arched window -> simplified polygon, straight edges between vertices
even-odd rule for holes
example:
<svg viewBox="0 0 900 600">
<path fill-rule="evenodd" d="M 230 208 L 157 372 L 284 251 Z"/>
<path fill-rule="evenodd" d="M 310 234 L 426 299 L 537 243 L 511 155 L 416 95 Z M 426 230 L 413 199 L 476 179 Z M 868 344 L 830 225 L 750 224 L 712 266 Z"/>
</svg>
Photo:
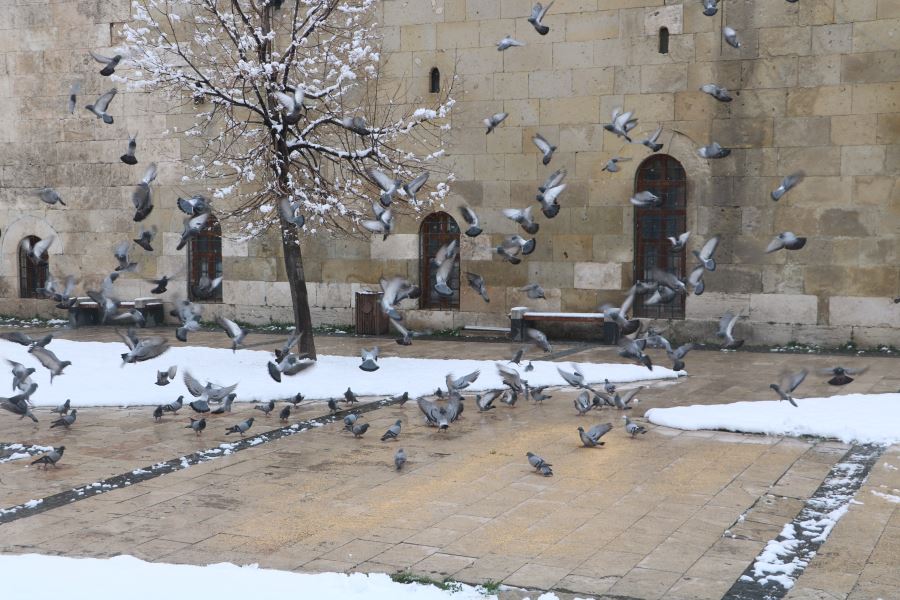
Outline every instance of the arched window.
<svg viewBox="0 0 900 600">
<path fill-rule="evenodd" d="M 33 257 L 26 253 L 20 241 L 18 255 L 19 282 L 20 298 L 36 298 L 41 297 L 36 290 L 45 286 L 48 278 L 49 266 L 49 258 L 46 250 L 43 254 L 39 262 L 35 262 Z M 36 236 L 29 236 L 23 240 L 23 243 L 26 239 L 32 248 L 41 240 Z"/>
<path fill-rule="evenodd" d="M 444 212 L 435 212 L 424 219 L 420 229 L 420 246 L 419 250 L 420 264 L 420 286 L 422 292 L 420 298 L 420 308 L 427 309 L 458 309 L 460 300 L 460 281 L 459 248 L 460 232 L 457 223 L 451 216 Z M 440 248 L 454 240 L 456 241 L 457 255 L 447 283 L 453 292 L 452 297 L 444 297 L 438 294 L 434 288 L 436 267 L 432 261 Z"/>
<path fill-rule="evenodd" d="M 685 251 L 673 254 L 667 237 L 675 237 L 686 231 L 686 199 L 687 185 L 685 171 L 681 164 L 669 155 L 655 154 L 645 159 L 637 169 L 635 179 L 635 193 L 648 190 L 663 200 L 659 208 L 648 207 L 634 207 L 634 280 L 649 280 L 651 271 L 655 266 L 683 278 L 685 274 Z M 644 303 L 650 296 L 637 295 L 634 304 L 634 316 L 649 318 L 684 318 L 684 294 L 678 294 L 674 300 L 667 304 L 648 305 Z"/>
<path fill-rule="evenodd" d="M 659 54 L 668 54 L 669 50 L 669 31 L 667 27 L 661 27 L 659 31 Z"/>
<path fill-rule="evenodd" d="M 191 300 L 199 300 L 205 302 L 222 302 L 222 286 L 220 285 L 210 292 L 204 293 L 198 293 L 198 284 L 204 276 L 210 281 L 222 275 L 222 251 L 221 228 L 218 222 L 214 217 L 210 216 L 207 227 L 196 236 L 191 239 L 188 252 L 189 272 L 188 284 L 189 296 Z"/>
<path fill-rule="evenodd" d="M 430 78 L 429 89 L 430 93 L 435 93 L 435 94 L 440 92 L 440 72 L 437 67 L 433 67 L 430 72 Z"/>
</svg>

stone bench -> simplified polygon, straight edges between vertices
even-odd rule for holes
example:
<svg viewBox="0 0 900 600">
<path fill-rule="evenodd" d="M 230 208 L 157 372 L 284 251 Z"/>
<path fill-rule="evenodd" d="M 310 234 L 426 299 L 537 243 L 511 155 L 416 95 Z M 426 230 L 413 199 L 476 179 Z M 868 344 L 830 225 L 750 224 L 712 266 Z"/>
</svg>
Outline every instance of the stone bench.
<svg viewBox="0 0 900 600">
<path fill-rule="evenodd" d="M 601 341 L 606 344 L 617 344 L 619 335 L 619 328 L 615 322 L 605 320 L 603 313 L 574 313 L 533 311 L 526 307 L 513 307 L 510 312 L 510 333 L 513 340 L 518 341 L 525 341 L 525 331 L 532 323 L 549 322 L 588 324 L 598 325 L 601 333 Z"/>
<path fill-rule="evenodd" d="M 119 308 L 124 311 L 128 311 L 133 308 L 137 310 L 144 316 L 147 326 L 156 326 L 164 324 L 165 320 L 164 304 L 161 299 L 149 297 L 151 298 L 138 298 L 132 301 L 124 301 L 119 304 Z M 69 319 L 73 326 L 100 325 L 100 308 L 97 302 L 88 297 L 79 297 L 69 311 Z"/>
</svg>

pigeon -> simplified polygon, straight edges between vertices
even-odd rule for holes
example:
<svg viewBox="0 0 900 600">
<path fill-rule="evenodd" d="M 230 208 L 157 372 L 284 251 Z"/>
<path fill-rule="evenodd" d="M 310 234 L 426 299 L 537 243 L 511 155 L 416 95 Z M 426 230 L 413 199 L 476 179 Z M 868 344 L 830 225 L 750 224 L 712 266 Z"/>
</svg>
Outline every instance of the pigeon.
<svg viewBox="0 0 900 600">
<path fill-rule="evenodd" d="M 373 372 L 379 369 L 377 362 L 379 355 L 379 348 L 376 346 L 370 350 L 362 349 L 361 354 L 362 363 L 359 366 L 360 369 L 367 372 Z"/>
<path fill-rule="evenodd" d="M 545 7 L 539 2 L 535 3 L 532 9 L 531 15 L 527 19 L 532 25 L 539 35 L 546 35 L 551 29 L 542 22 L 550 8 L 553 4 L 555 0 L 551 0 Z"/>
<path fill-rule="evenodd" d="M 541 204 L 541 212 L 549 219 L 554 218 L 560 210 L 560 206 L 557 200 L 562 193 L 567 188 L 567 184 L 563 183 L 543 190 L 536 196 L 536 200 Z"/>
<path fill-rule="evenodd" d="M 538 283 L 532 283 L 518 289 L 521 291 L 526 292 L 527 297 L 531 299 L 544 299 L 546 298 L 544 290 Z"/>
<path fill-rule="evenodd" d="M 195 297 L 200 300 L 207 299 L 214 297 L 217 289 L 218 289 L 225 277 L 219 276 L 211 279 L 207 274 L 201 274 L 197 281 L 192 287 L 192 291 Z"/>
<path fill-rule="evenodd" d="M 64 403 L 57 406 L 50 411 L 53 413 L 64 415 L 68 414 L 69 408 L 70 410 L 71 402 L 68 398 Z"/>
<path fill-rule="evenodd" d="M 726 26 L 722 30 L 725 41 L 734 48 L 738 49 L 742 46 L 739 40 L 738 41 L 737 32 L 733 28 Z"/>
<path fill-rule="evenodd" d="M 552 161 L 553 153 L 557 150 L 557 146 L 551 144 L 539 133 L 535 133 L 531 139 L 542 155 L 542 164 L 546 166 Z"/>
<path fill-rule="evenodd" d="M 381 234 L 383 242 L 391 234 L 394 228 L 394 218 L 391 210 L 383 207 L 380 202 L 372 202 L 372 209 L 375 219 L 360 220 L 361 226 L 372 233 Z"/>
<path fill-rule="evenodd" d="M 365 119 L 359 116 L 347 116 L 342 119 L 340 123 L 342 126 L 354 133 L 361 136 L 367 136 L 374 132 L 368 126 Z"/>
<path fill-rule="evenodd" d="M 475 273 L 466 272 L 466 276 L 470 287 L 478 293 L 487 304 L 490 300 L 485 282 L 482 276 Z"/>
<path fill-rule="evenodd" d="M 611 304 L 603 304 L 600 309 L 604 316 L 604 319 L 608 319 L 617 323 L 623 335 L 629 335 L 640 329 L 640 321 L 637 319 L 628 319 L 628 314 L 631 310 L 636 293 L 636 286 L 631 287 L 625 299 L 619 307 L 612 306 Z"/>
<path fill-rule="evenodd" d="M 462 216 L 468 225 L 468 227 L 464 233 L 469 237 L 476 237 L 483 231 L 479 226 L 479 220 L 477 214 L 472 209 L 467 206 L 460 206 L 459 209 Z"/>
<path fill-rule="evenodd" d="M 167 292 L 167 286 L 172 278 L 167 276 L 164 276 L 159 279 L 152 279 L 146 280 L 150 283 L 154 284 L 155 287 L 151 290 L 151 294 L 162 294 Z"/>
<path fill-rule="evenodd" d="M 279 210 L 281 215 L 284 220 L 295 225 L 296 227 L 301 228 L 304 226 L 306 220 L 304 215 L 299 212 L 299 206 L 294 205 L 289 197 L 282 197 L 279 202 Z"/>
<path fill-rule="evenodd" d="M 294 89 L 292 94 L 288 94 L 280 91 L 273 92 L 273 95 L 282 107 L 282 117 L 284 124 L 293 125 L 300 121 L 304 107 L 303 103 L 305 98 L 304 87 L 297 85 Z"/>
<path fill-rule="evenodd" d="M 544 394 L 543 391 L 549 386 L 543 386 L 535 388 L 528 388 L 528 390 L 531 400 L 537 403 L 541 403 L 545 400 L 552 398 L 552 396 Z"/>
<path fill-rule="evenodd" d="M 199 322 L 199 318 L 202 311 L 202 307 L 187 300 L 182 300 L 173 311 L 175 317 L 176 315 L 180 322 L 180 326 L 176 328 L 176 337 L 179 341 L 186 342 L 188 333 L 199 331 L 201 327 Z"/>
<path fill-rule="evenodd" d="M 531 452 L 527 452 L 526 455 L 529 463 L 536 471 L 540 472 L 545 476 L 551 476 L 553 472 L 549 469 L 553 464 L 548 463 L 541 457 Z"/>
<path fill-rule="evenodd" d="M 401 448 L 396 451 L 394 457 L 394 461 L 395 469 L 398 471 L 402 470 L 403 467 L 407 461 L 405 450 Z"/>
<path fill-rule="evenodd" d="M 67 106 L 67 110 L 69 114 L 74 114 L 76 109 L 77 101 L 77 96 L 80 91 L 81 87 L 81 82 L 77 81 L 71 84 L 70 89 Z"/>
<path fill-rule="evenodd" d="M 716 270 L 716 262 L 713 256 L 718 246 L 720 239 L 720 235 L 715 235 L 706 241 L 699 251 L 695 250 L 693 252 L 694 256 L 698 259 L 705 269 L 711 272 Z"/>
<path fill-rule="evenodd" d="M 567 169 L 559 169 L 551 174 L 538 189 L 540 192 L 544 192 L 551 188 L 560 186 L 567 175 Z"/>
<path fill-rule="evenodd" d="M 702 147 L 698 149 L 698 155 L 703 158 L 710 159 L 718 159 L 727 157 L 731 154 L 731 150 L 723 147 L 717 142 L 713 141 L 711 144 Z"/>
<path fill-rule="evenodd" d="M 521 361 L 525 351 L 525 345 L 517 350 L 509 362 L 513 364 L 519 365 Z"/>
<path fill-rule="evenodd" d="M 605 442 L 599 441 L 602 436 L 609 432 L 612 428 L 611 423 L 597 424 L 586 432 L 582 427 L 578 427 L 579 436 L 582 442 L 585 447 L 593 447 L 605 445 Z"/>
<path fill-rule="evenodd" d="M 403 190 L 411 202 L 416 203 L 418 202 L 416 195 L 418 191 L 422 188 L 429 178 L 429 172 L 423 172 L 408 183 L 402 185 Z"/>
<path fill-rule="evenodd" d="M 270 400 L 268 403 L 261 404 L 254 406 L 254 409 L 263 412 L 266 417 L 269 417 L 271 412 L 274 410 L 276 404 L 274 400 Z"/>
<path fill-rule="evenodd" d="M 207 400 L 201 399 L 189 402 L 189 407 L 197 413 L 202 414 L 210 413 L 211 409 L 209 405 Z"/>
<path fill-rule="evenodd" d="M 158 405 L 153 411 L 153 415 L 155 422 L 160 422 L 164 413 L 163 407 L 162 405 Z"/>
<path fill-rule="evenodd" d="M 582 416 L 590 411 L 594 406 L 591 400 L 590 394 L 587 390 L 583 390 L 573 401 L 573 403 L 579 416 Z"/>
<path fill-rule="evenodd" d="M 184 396 L 179 396 L 176 400 L 172 402 L 162 406 L 163 412 L 171 412 L 175 414 L 182 408 Z"/>
<path fill-rule="evenodd" d="M 392 318 L 389 318 L 389 323 L 397 330 L 401 337 L 395 339 L 395 341 L 398 345 L 409 346 L 412 342 L 411 338 L 414 333 L 402 326 L 400 322 Z"/>
<path fill-rule="evenodd" d="M 734 315 L 731 311 L 727 311 L 720 320 L 717 333 L 716 332 L 717 337 L 725 338 L 725 344 L 723 345 L 723 349 L 735 349 L 740 347 L 744 342 L 744 340 L 736 340 L 733 336 L 734 327 L 739 317 L 738 315 Z"/>
<path fill-rule="evenodd" d="M 63 456 L 66 447 L 64 446 L 54 447 L 54 448 L 37 459 L 31 462 L 31 465 L 41 465 L 45 468 L 49 465 L 56 467 L 58 462 Z"/>
<path fill-rule="evenodd" d="M 520 224 L 524 231 L 532 235 L 536 233 L 539 229 L 539 224 L 534 221 L 531 214 L 532 207 L 530 206 L 524 209 L 504 208 L 502 211 L 505 217 L 515 222 Z"/>
<path fill-rule="evenodd" d="M 191 217 L 194 217 L 202 214 L 211 212 L 211 208 L 208 200 L 203 196 L 199 194 L 196 194 L 187 199 L 180 197 L 177 198 L 177 206 L 182 212 Z"/>
<path fill-rule="evenodd" d="M 409 392 L 404 392 L 401 394 L 387 399 L 388 402 L 399 404 L 397 405 L 403 406 L 409 399 Z"/>
<path fill-rule="evenodd" d="M 445 409 L 441 408 L 433 402 L 421 397 L 417 399 L 417 404 L 420 410 L 426 418 L 426 423 L 430 426 L 436 426 L 445 431 L 449 426 L 449 419 Z"/>
<path fill-rule="evenodd" d="M 662 125 L 659 125 L 655 131 L 647 137 L 636 142 L 645 146 L 652 152 L 657 152 L 663 148 L 663 144 L 657 142 L 662 132 Z"/>
<path fill-rule="evenodd" d="M 211 411 L 211 414 L 217 415 L 231 412 L 232 404 L 236 398 L 236 394 L 232 393 L 226 396 L 221 406 Z"/>
<path fill-rule="evenodd" d="M 40 264 L 45 263 L 46 259 L 45 256 L 48 249 L 56 237 L 52 235 L 44 239 L 40 239 L 32 245 L 28 237 L 22 239 L 20 244 L 21 248 L 31 261 L 36 264 Z"/>
<path fill-rule="evenodd" d="M 57 204 L 57 203 L 63 206 L 66 206 L 66 204 L 55 190 L 49 187 L 45 187 L 38 191 L 38 195 L 41 201 L 51 206 Z"/>
<path fill-rule="evenodd" d="M 216 323 L 221 327 L 232 341 L 232 349 L 234 353 L 238 347 L 242 345 L 247 333 L 233 321 L 219 315 L 216 319 Z"/>
<path fill-rule="evenodd" d="M 132 239 L 133 242 L 148 252 L 153 252 L 153 248 L 151 244 L 157 233 L 157 228 L 155 225 L 150 227 L 149 229 L 145 229 L 142 224 L 138 238 Z"/>
<path fill-rule="evenodd" d="M 359 415 L 355 413 L 352 413 L 347 415 L 343 418 L 344 430 L 349 431 L 351 430 L 353 426 L 359 418 Z"/>
<path fill-rule="evenodd" d="M 552 352 L 552 347 L 549 342 L 548 339 L 544 333 L 534 328 L 526 328 L 524 334 L 527 337 L 545 352 Z"/>
<path fill-rule="evenodd" d="M 383 293 L 381 304 L 382 311 L 391 319 L 396 321 L 400 321 L 404 318 L 395 307 L 398 303 L 407 298 L 418 298 L 421 293 L 420 289 L 402 277 L 394 277 L 389 280 L 381 278 L 380 283 Z"/>
<path fill-rule="evenodd" d="M 447 387 L 449 392 L 465 389 L 477 380 L 480 375 L 480 370 L 476 370 L 458 378 L 453 378 L 452 374 L 447 374 L 446 379 Z"/>
<path fill-rule="evenodd" d="M 788 175 L 784 177 L 777 188 L 771 192 L 771 197 L 773 201 L 778 201 L 789 191 L 798 184 L 805 178 L 805 173 L 801 170 Z"/>
<path fill-rule="evenodd" d="M 711 96 L 719 102 L 731 102 L 733 99 L 726 89 L 715 84 L 704 84 L 699 89 L 703 92 Z"/>
<path fill-rule="evenodd" d="M 53 334 L 48 334 L 39 339 L 35 339 L 24 333 L 15 331 L 0 334 L 0 338 L 25 346 L 29 346 L 29 351 L 36 347 L 45 348 L 53 339 Z M 11 366 L 18 364 L 8 360 Z"/>
<path fill-rule="evenodd" d="M 832 368 L 819 370 L 819 374 L 827 376 L 829 375 L 833 376 L 826 382 L 830 385 L 835 386 L 842 386 L 851 383 L 855 379 L 850 375 L 860 375 L 864 373 L 868 370 L 868 367 L 858 368 L 860 369 L 845 368 L 841 366 L 837 366 Z"/>
<path fill-rule="evenodd" d="M 104 65 L 103 69 L 99 72 L 102 76 L 111 76 L 115 71 L 115 69 L 123 58 L 121 55 L 117 54 L 112 57 L 107 57 L 96 53 L 90 50 L 89 52 L 92 58 L 99 63 Z"/>
<path fill-rule="evenodd" d="M 783 248 L 789 250 L 800 250 L 805 246 L 807 239 L 806 237 L 798 237 L 793 232 L 787 231 L 777 234 L 769 244 L 766 249 L 766 253 L 771 253 Z"/>
<path fill-rule="evenodd" d="M 517 392 L 524 392 L 523 382 L 517 370 L 498 363 L 496 363 L 497 370 L 504 384 L 508 386 L 511 389 Z"/>
<path fill-rule="evenodd" d="M 478 406 L 479 412 L 486 412 L 496 408 L 493 404 L 494 400 L 499 396 L 499 392 L 495 391 L 489 391 L 482 395 L 477 393 L 476 397 L 476 405 Z"/>
<path fill-rule="evenodd" d="M 114 256 L 118 263 L 115 269 L 117 271 L 131 272 L 135 270 L 137 266 L 137 262 L 129 262 L 128 257 L 130 242 L 126 240 L 123 240 L 118 243 L 114 249 Z"/>
<path fill-rule="evenodd" d="M 637 393 L 644 389 L 644 386 L 639 386 L 627 391 L 622 395 L 616 393 L 612 399 L 615 407 L 620 410 L 627 410 L 633 407 L 629 405 L 633 402 L 638 402 L 634 399 Z"/>
<path fill-rule="evenodd" d="M 399 418 L 393 425 L 389 427 L 385 433 L 381 436 L 381 441 L 394 440 L 398 438 L 401 429 L 402 423 Z"/>
<path fill-rule="evenodd" d="M 365 434 L 369 427 L 369 423 L 363 423 L 361 424 L 357 423 L 351 428 L 351 432 L 355 438 L 360 438 Z"/>
<path fill-rule="evenodd" d="M 647 429 L 641 425 L 633 422 L 626 416 L 622 417 L 625 421 L 625 429 L 627 433 L 631 435 L 632 438 L 639 434 L 647 434 Z"/>
<path fill-rule="evenodd" d="M 74 423 L 77 417 L 77 410 L 73 409 L 69 414 L 65 415 L 58 419 L 52 422 L 51 428 L 59 427 L 61 426 L 67 429 Z"/>
<path fill-rule="evenodd" d="M 53 352 L 42 347 L 36 346 L 31 351 L 32 355 L 46 368 L 50 371 L 50 381 L 52 385 L 54 377 L 62 375 L 64 369 L 72 364 L 71 361 L 60 361 Z"/>
<path fill-rule="evenodd" d="M 637 193 L 629 199 L 634 206 L 643 208 L 648 207 L 657 208 L 663 205 L 662 199 L 651 192 L 646 190 Z"/>
<path fill-rule="evenodd" d="M 676 237 L 666 237 L 671 243 L 673 247 L 669 250 L 673 253 L 678 253 L 685 249 L 688 240 L 692 232 L 688 231 L 681 234 Z"/>
<path fill-rule="evenodd" d="M 483 122 L 486 128 L 486 134 L 489 134 L 497 127 L 508 117 L 508 113 L 504 112 L 500 112 L 492 115 L 489 117 L 484 119 Z"/>
<path fill-rule="evenodd" d="M 26 391 L 32 382 L 30 376 L 34 373 L 36 369 L 32 367 L 28 368 L 21 364 L 7 359 L 8 364 L 12 367 L 12 373 L 13 377 L 12 390 Z"/>
<path fill-rule="evenodd" d="M 190 418 L 190 424 L 186 425 L 185 428 L 190 428 L 199 436 L 206 426 L 206 419 L 204 418 L 199 419 Z"/>
<path fill-rule="evenodd" d="M 808 373 L 807 369 L 801 369 L 800 371 L 792 373 L 790 372 L 783 372 L 780 379 L 780 384 L 770 384 L 769 387 L 777 393 L 779 397 L 779 401 L 785 400 L 791 403 L 794 407 L 798 406 L 791 394 L 805 379 Z"/>
<path fill-rule="evenodd" d="M 335 400 L 332 398 L 328 400 L 327 405 L 333 414 L 334 413 L 338 412 L 340 409 L 337 404 Z"/>
<path fill-rule="evenodd" d="M 157 168 L 156 163 L 151 163 L 148 167 L 141 181 L 136 186 L 132 194 L 132 200 L 135 210 L 133 221 L 140 222 L 144 220 L 153 211 L 152 194 L 150 184 L 156 179 L 157 173 Z"/>
<path fill-rule="evenodd" d="M 443 297 L 452 297 L 454 293 L 453 289 L 449 287 L 448 283 L 457 255 L 457 241 L 453 240 L 439 249 L 434 259 L 436 265 L 434 291 L 439 295 Z"/>
<path fill-rule="evenodd" d="M 181 250 L 188 242 L 192 238 L 198 235 L 207 225 L 209 217 L 209 213 L 202 213 L 194 217 L 189 217 L 184 220 L 184 228 L 179 242 L 175 250 Z"/>
<path fill-rule="evenodd" d="M 602 168 L 601 170 L 606 171 L 611 173 L 615 173 L 620 171 L 620 167 L 618 165 L 619 162 L 626 162 L 632 160 L 631 158 L 614 156 L 609 159 Z"/>
<path fill-rule="evenodd" d="M 254 417 L 251 417 L 233 426 L 226 428 L 226 435 L 234 433 L 239 433 L 243 437 L 246 431 L 252 426 L 254 421 Z"/>
<path fill-rule="evenodd" d="M 574 387 L 592 391 L 594 390 L 584 383 L 584 376 L 577 364 L 572 363 L 570 366 L 573 370 L 571 373 L 566 371 L 559 367 L 557 367 L 557 371 L 568 384 Z"/>
<path fill-rule="evenodd" d="M 632 111 L 622 113 L 622 107 L 617 107 L 613 110 L 611 123 L 603 125 L 604 129 L 613 133 L 618 136 L 623 138 L 630 143 L 632 141 L 628 134 L 637 124 L 637 119 L 633 117 Z"/>
<path fill-rule="evenodd" d="M 645 353 L 641 343 L 637 340 L 632 340 L 624 337 L 619 343 L 619 349 L 618 353 L 621 357 L 634 359 L 639 364 L 643 365 L 652 371 L 653 367 L 650 357 Z"/>
<path fill-rule="evenodd" d="M 380 202 L 385 209 L 390 206 L 393 200 L 393 196 L 402 186 L 402 181 L 398 179 L 393 179 L 378 169 L 371 168 L 366 171 L 369 176 L 377 185 L 381 189 Z"/>
<path fill-rule="evenodd" d="M 706 16 L 714 16 L 718 10 L 717 6 L 718 0 L 702 0 L 703 8 L 703 14 Z"/>
<path fill-rule="evenodd" d="M 65 278 L 65 283 L 63 287 L 59 287 L 57 280 L 49 274 L 47 280 L 43 288 L 37 288 L 37 292 L 47 298 L 57 302 L 56 308 L 66 310 L 72 307 L 77 299 L 72 296 L 75 286 L 75 277 L 70 275 Z"/>
<path fill-rule="evenodd" d="M 497 43 L 497 51 L 504 51 L 512 47 L 519 46 L 526 46 L 525 42 L 522 42 L 513 38 L 507 35 Z"/>
<path fill-rule="evenodd" d="M 667 351 L 667 355 L 673 362 L 672 370 L 677 371 L 684 370 L 685 364 L 683 360 L 687 353 L 694 348 L 694 343 L 689 343 Z"/>
<path fill-rule="evenodd" d="M 504 390 L 500 396 L 500 401 L 508 406 L 513 409 L 518 399 L 518 391 L 514 389 L 508 389 Z"/>
<path fill-rule="evenodd" d="M 224 387 L 208 382 L 204 386 L 186 370 L 183 375 L 183 379 L 185 386 L 191 395 L 204 401 L 217 402 L 221 402 L 225 397 L 234 392 L 239 383 Z"/>
<path fill-rule="evenodd" d="M 518 254 L 528 255 L 532 253 L 536 246 L 536 239 L 527 240 L 517 235 L 512 235 L 506 237 L 496 249 L 496 252 L 512 264 L 519 264 L 522 260 L 518 258 Z"/>
<path fill-rule="evenodd" d="M 286 404 L 281 410 L 279 414 L 279 421 L 285 422 L 289 419 L 291 412 L 291 406 Z"/>
<path fill-rule="evenodd" d="M 130 328 L 125 335 L 119 334 L 129 349 L 129 352 L 121 354 L 123 364 L 141 362 L 155 358 L 168 351 L 169 347 L 168 340 L 160 336 L 152 336 L 145 338 L 138 338 L 133 328 Z"/>
<path fill-rule="evenodd" d="M 19 394 L 8 398 L 0 398 L 0 408 L 19 415 L 21 419 L 27 416 L 35 423 L 39 421 L 34 415 L 29 404 L 29 399 L 39 385 L 32 383 L 26 390 Z"/>
<path fill-rule="evenodd" d="M 355 393 L 354 393 L 349 386 L 344 393 L 344 401 L 349 404 L 358 403 L 358 399 Z"/>
<path fill-rule="evenodd" d="M 136 134 L 133 136 L 129 136 L 129 139 L 126 151 L 126 153 L 120 156 L 120 160 L 124 163 L 130 165 L 134 165 L 138 162 L 135 156 L 136 146 L 136 139 L 137 135 Z"/>
<path fill-rule="evenodd" d="M 106 112 L 108 109 L 109 105 L 117 93 L 117 88 L 112 88 L 111 90 L 103 94 L 92 104 L 87 105 L 85 108 L 99 118 L 102 119 L 105 124 L 114 124 L 114 118 Z"/>
</svg>

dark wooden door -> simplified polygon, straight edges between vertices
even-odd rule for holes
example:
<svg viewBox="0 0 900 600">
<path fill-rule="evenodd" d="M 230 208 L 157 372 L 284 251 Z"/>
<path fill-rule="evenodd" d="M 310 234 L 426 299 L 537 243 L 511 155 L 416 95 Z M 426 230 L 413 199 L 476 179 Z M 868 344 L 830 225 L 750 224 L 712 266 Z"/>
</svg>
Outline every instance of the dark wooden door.
<svg viewBox="0 0 900 600">
<path fill-rule="evenodd" d="M 188 252 L 190 273 L 189 278 L 189 297 L 193 300 L 197 300 L 194 293 L 195 286 L 204 275 L 211 280 L 221 276 L 223 272 L 221 226 L 211 217 L 208 226 L 191 239 Z M 205 302 L 222 302 L 222 285 L 219 285 L 208 298 L 201 298 Z"/>
<path fill-rule="evenodd" d="M 18 254 L 19 280 L 20 298 L 32 298 L 43 297 L 35 290 L 45 287 L 48 278 L 49 270 L 49 257 L 46 251 L 43 254 L 39 263 L 35 263 L 25 252 L 20 242 Z M 28 236 L 28 240 L 32 247 L 40 241 L 40 238 L 33 236 Z"/>
<path fill-rule="evenodd" d="M 430 215 L 423 220 L 420 230 L 420 285 L 422 292 L 420 299 L 420 308 L 427 309 L 441 309 L 446 310 L 459 308 L 460 294 L 460 281 L 459 250 L 460 230 L 455 220 L 445 212 L 437 212 Z M 454 240 L 457 242 L 457 255 L 447 283 L 453 291 L 453 296 L 448 298 L 438 295 L 434 289 L 436 268 L 432 261 L 440 248 Z"/>
<path fill-rule="evenodd" d="M 655 154 L 646 159 L 637 169 L 635 180 L 635 192 L 649 191 L 664 200 L 660 208 L 634 208 L 634 281 L 650 279 L 650 270 L 656 267 L 672 273 L 681 278 L 685 276 L 685 250 L 675 255 L 670 251 L 671 245 L 667 237 L 675 237 L 686 231 L 686 205 L 687 185 L 685 171 L 680 163 L 669 155 Z M 679 294 L 670 304 L 645 305 L 644 301 L 650 298 L 649 294 L 635 298 L 634 313 L 635 317 L 654 318 L 684 318 L 685 295 Z"/>
</svg>

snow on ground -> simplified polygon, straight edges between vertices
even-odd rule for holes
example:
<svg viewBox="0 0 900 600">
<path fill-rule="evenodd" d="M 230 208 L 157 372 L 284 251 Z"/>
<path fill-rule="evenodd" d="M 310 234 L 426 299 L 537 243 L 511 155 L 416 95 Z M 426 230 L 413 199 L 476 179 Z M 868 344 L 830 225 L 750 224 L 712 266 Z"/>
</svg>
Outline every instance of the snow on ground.
<svg viewBox="0 0 900 600">
<path fill-rule="evenodd" d="M 181 378 L 186 367 L 202 384 L 208 380 L 221 386 L 238 382 L 237 401 L 258 401 L 287 398 L 299 392 L 309 399 L 341 398 L 348 385 L 359 396 L 393 395 L 407 391 L 412 397 L 433 393 L 437 387 L 445 387 L 445 377 L 449 372 L 459 377 L 480 368 L 482 376 L 467 389 L 474 392 L 502 387 L 494 361 L 386 357 L 379 360 L 380 369 L 372 373 L 360 371 L 360 357 L 320 356 L 316 365 L 278 383 L 269 376 L 266 365 L 274 357 L 270 352 L 196 347 L 174 347 L 158 358 L 143 363 L 122 365 L 121 354 L 128 350 L 123 343 L 83 342 L 55 339 L 48 347 L 59 359 L 73 362 L 51 385 L 48 371 L 23 346 L 0 340 L 0 356 L 37 369 L 31 378 L 40 386 L 31 400 L 36 406 L 55 406 L 70 398 L 73 406 L 104 406 L 157 405 L 175 400 L 179 394 L 191 399 Z M 651 370 L 632 364 L 608 364 L 578 363 L 589 383 L 603 382 L 605 378 L 617 383 L 676 378 L 679 373 L 662 367 Z M 532 386 L 565 384 L 556 367 L 568 368 L 568 363 L 533 361 L 534 371 L 521 374 Z M 178 379 L 163 388 L 155 385 L 157 370 L 166 370 L 171 365 L 179 365 Z"/>
<path fill-rule="evenodd" d="M 871 490 L 871 493 L 889 502 L 893 503 L 900 504 L 900 496 L 892 494 L 882 492 L 874 490 Z M 896 489 L 892 489 L 893 492 L 900 493 L 900 490 Z"/>
<path fill-rule="evenodd" d="M 486 594 L 482 589 L 464 585 L 455 586 L 454 590 L 446 591 L 430 585 L 394 583 L 386 574 L 347 574 L 331 573 L 307 574 L 258 568 L 254 565 L 242 567 L 227 563 L 214 564 L 207 567 L 146 562 L 131 556 L 119 556 L 108 559 L 85 559 L 29 554 L 0 556 L 0 574 L 9 575 L 3 578 L 3 597 L 37 600 L 118 600 L 124 596 L 132 600 L 157 600 L 161 598 L 189 598 L 197 600 L 243 597 L 264 599 L 285 598 L 331 598 L 343 600 L 496 600 L 497 596 Z M 556 595 L 549 593 L 533 597 L 537 600 L 558 600 Z"/>
<path fill-rule="evenodd" d="M 900 393 L 853 394 L 819 398 L 796 399 L 798 408 L 783 401 L 760 401 L 650 409 L 645 416 L 654 424 L 680 429 L 691 430 L 709 429 L 774 435 L 807 436 L 833 438 L 846 442 L 874 443 L 890 445 L 900 442 Z"/>
</svg>

